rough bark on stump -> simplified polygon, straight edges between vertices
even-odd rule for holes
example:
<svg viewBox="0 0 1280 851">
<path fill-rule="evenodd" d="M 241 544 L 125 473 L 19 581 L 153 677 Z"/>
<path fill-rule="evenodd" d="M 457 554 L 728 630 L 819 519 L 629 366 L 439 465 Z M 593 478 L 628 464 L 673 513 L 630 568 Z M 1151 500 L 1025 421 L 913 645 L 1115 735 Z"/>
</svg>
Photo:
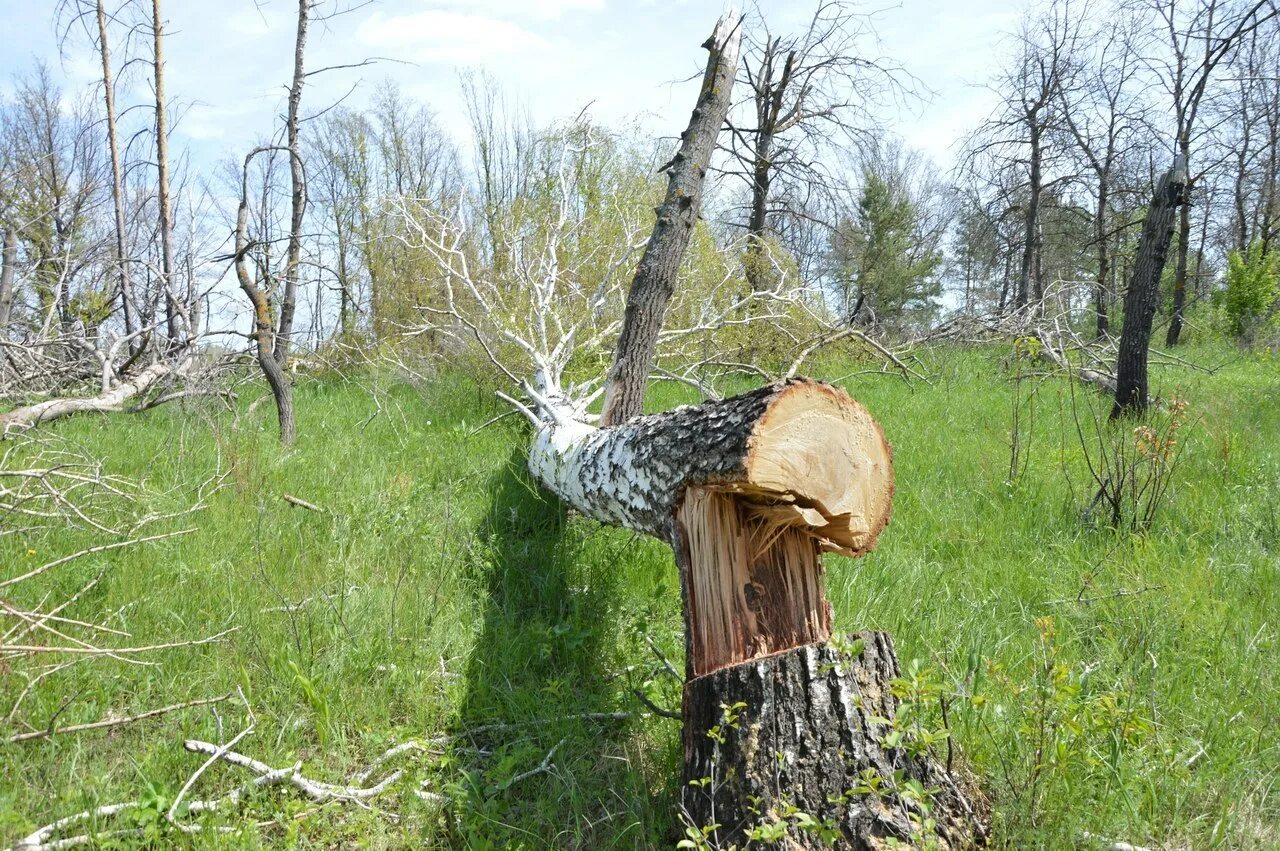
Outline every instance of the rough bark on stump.
<svg viewBox="0 0 1280 851">
<path fill-rule="evenodd" d="M 721 825 L 712 837 L 717 847 L 746 846 L 750 829 L 784 820 L 792 808 L 835 826 L 841 838 L 829 844 L 816 832 L 793 827 L 776 847 L 791 849 L 843 848 L 880 849 L 890 838 L 917 847 L 931 841 L 949 849 L 969 847 L 985 837 L 984 817 L 938 761 L 909 755 L 903 748 L 884 748 L 880 739 L 890 730 L 897 706 L 890 684 L 900 674 L 891 641 L 886 633 L 867 632 L 857 635 L 863 648 L 855 659 L 828 645 L 811 645 L 722 669 L 687 682 L 684 694 L 684 778 L 681 813 L 692 826 Z M 927 818 L 917 803 L 892 793 L 907 780 L 915 780 L 934 795 Z M 881 779 L 882 794 L 849 794 L 865 782 L 868 769 Z M 725 724 L 725 707 L 743 704 L 732 723 Z"/>
<path fill-rule="evenodd" d="M 889 519 L 894 484 L 890 449 L 878 424 L 862 406 L 837 387 L 794 378 L 735 397 L 639 418 L 602 430 L 573 419 L 571 412 L 552 409 L 530 452 L 532 474 L 573 508 L 595 519 L 658 537 L 672 544 L 681 578 L 686 629 L 685 753 L 686 781 L 715 776 L 706 788 L 685 786 L 686 817 L 696 826 L 723 825 L 713 847 L 744 846 L 745 834 L 773 809 L 787 803 L 820 818 L 835 817 L 826 795 L 843 795 L 856 787 L 862 770 L 872 770 L 889 785 L 911 777 L 937 792 L 933 815 L 940 827 L 928 829 L 949 849 L 969 846 L 982 832 L 967 798 L 935 762 L 881 749 L 873 718 L 893 718 L 894 703 L 888 688 L 898 669 L 888 637 L 869 634 L 861 660 L 844 662 L 825 643 L 831 632 L 831 611 L 822 589 L 822 551 L 856 556 L 870 551 Z M 845 840 L 836 847 L 875 848 L 883 836 L 911 840 L 911 818 L 900 802 L 851 796 L 839 823 Z M 721 706 L 742 703 L 742 723 L 728 729 Z M 818 848 L 818 836 L 795 835 L 787 848 Z M 721 723 L 724 743 L 711 743 L 705 732 Z"/>
</svg>

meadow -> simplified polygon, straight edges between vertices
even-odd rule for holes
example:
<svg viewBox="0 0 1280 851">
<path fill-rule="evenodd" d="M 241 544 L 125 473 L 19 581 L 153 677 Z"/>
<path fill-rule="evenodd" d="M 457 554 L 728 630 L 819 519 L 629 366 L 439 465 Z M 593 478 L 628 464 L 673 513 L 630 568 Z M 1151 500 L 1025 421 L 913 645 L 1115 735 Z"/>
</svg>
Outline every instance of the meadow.
<svg viewBox="0 0 1280 851">
<path fill-rule="evenodd" d="M 112 729 L 0 744 L 0 844 L 11 844 L 41 824 L 100 803 L 139 801 L 110 825 L 144 830 L 118 847 L 664 848 L 677 840 L 680 726 L 640 701 L 678 711 L 680 683 L 664 673 L 661 656 L 682 669 L 680 589 L 667 546 L 568 515 L 523 470 L 529 428 L 505 410 L 481 385 L 454 371 L 413 380 L 375 371 L 298 378 L 298 445 L 280 449 L 269 405 L 248 411 L 254 393 L 243 393 L 234 414 L 209 401 L 170 405 L 143 414 L 72 418 L 50 428 L 103 460 L 109 471 L 144 483 L 146 511 L 181 511 L 213 475 L 227 474 L 202 510 L 151 526 L 148 533 L 194 528 L 189 534 L 81 558 L 49 573 L 35 594 L 71 594 L 100 570 L 104 579 L 69 612 L 101 619 L 139 645 L 228 633 L 222 641 L 149 654 L 147 667 L 101 658 L 47 678 L 24 701 L 22 717 L 65 726 L 228 693 L 231 699 Z M 1272 357 L 1209 346 L 1179 350 L 1185 360 L 1217 368 L 1212 374 L 1171 363 L 1154 367 L 1153 391 L 1188 403 L 1165 498 L 1148 530 L 1110 529 L 1087 509 L 1096 489 L 1083 452 L 1106 402 L 1062 377 L 1014 381 L 1009 348 L 939 349 L 920 353 L 927 382 L 865 373 L 866 364 L 836 358 L 815 364 L 810 374 L 842 384 L 880 420 L 894 449 L 897 488 L 893 520 L 874 553 L 858 561 L 827 556 L 827 581 L 838 630 L 889 630 L 928 724 L 948 727 L 953 758 L 972 767 L 993 805 L 994 847 L 1107 847 L 1115 840 L 1159 848 L 1274 848 L 1280 844 L 1280 384 Z M 163 814 L 204 758 L 182 750 L 184 738 L 222 742 L 253 723 L 236 749 L 277 768 L 300 761 L 308 778 L 339 783 L 399 742 L 421 743 L 386 763 L 405 774 L 369 803 L 312 804 L 289 785 L 255 791 L 242 807 L 202 816 L 203 832 L 175 835 Z M 0 536 L 5 576 L 110 539 L 96 530 L 60 527 Z M 214 798 L 249 778 L 236 768 L 215 764 L 199 778 L 192 795 Z M 687 386 L 655 383 L 648 407 L 657 411 L 694 399 Z M 0 706 L 10 707 L 25 683 L 9 671 L 0 680 Z M 1010 434 L 1017 407 L 1023 464 L 1010 476 Z M 1133 422 L 1101 427 L 1116 441 L 1134 440 Z M 297 507 L 286 493 L 324 510 Z"/>
</svg>

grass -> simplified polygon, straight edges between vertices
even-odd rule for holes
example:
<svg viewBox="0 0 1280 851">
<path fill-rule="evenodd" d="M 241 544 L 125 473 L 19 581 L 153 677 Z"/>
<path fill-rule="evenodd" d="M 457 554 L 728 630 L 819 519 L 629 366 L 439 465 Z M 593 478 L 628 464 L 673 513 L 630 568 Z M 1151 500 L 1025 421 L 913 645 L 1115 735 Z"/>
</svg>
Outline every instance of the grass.
<svg viewBox="0 0 1280 851">
<path fill-rule="evenodd" d="M 375 376 L 359 381 L 304 379 L 297 388 L 300 442 L 290 453 L 277 448 L 266 408 L 236 429 L 226 413 L 167 407 L 144 415 L 73 419 L 55 428 L 104 459 L 109 471 L 146 481 L 149 510 L 175 510 L 218 468 L 233 471 L 204 511 L 162 528 L 198 527 L 191 535 L 83 559 L 60 569 L 39 592 L 69 593 L 104 567 L 107 574 L 76 612 L 102 615 L 138 643 L 198 637 L 237 627 L 222 643 L 168 651 L 143 668 L 103 659 L 51 678 L 26 703 L 25 718 L 69 724 L 242 689 L 256 717 L 256 731 L 237 748 L 276 767 L 302 761 L 307 776 L 337 782 L 398 741 L 449 737 L 430 754 L 399 760 L 406 777 L 371 807 L 310 805 L 286 789 L 256 794 L 242 813 L 209 822 L 245 826 L 240 833 L 181 837 L 195 847 L 653 848 L 673 846 L 680 749 L 678 723 L 649 715 L 631 693 L 639 688 L 659 704 L 678 707 L 678 684 L 657 674 L 646 636 L 680 667 L 679 585 L 666 546 L 563 514 L 523 473 L 526 429 L 514 418 L 475 430 L 502 409 L 462 376 L 447 374 L 418 387 Z M 953 739 L 994 800 L 998 847 L 1088 847 L 1088 836 L 1159 846 L 1262 848 L 1280 846 L 1280 682 L 1280 390 L 1274 361 L 1206 348 L 1189 354 L 1198 363 L 1230 362 L 1213 376 L 1170 366 L 1155 371 L 1157 390 L 1188 399 L 1191 415 L 1168 499 L 1147 534 L 1116 533 L 1081 521 L 1093 491 L 1075 430 L 1072 400 L 1084 410 L 1090 397 L 1057 379 L 1039 384 L 1026 473 L 1007 482 L 1012 393 L 1002 351 L 938 351 L 928 357 L 930 384 L 856 375 L 844 383 L 882 422 L 896 453 L 895 517 L 875 553 L 857 561 L 828 557 L 828 586 L 839 629 L 890 630 L 905 665 L 916 659 L 944 684 Z M 177 840 L 160 830 L 161 812 L 201 760 L 181 749 L 182 738 L 226 739 L 248 722 L 239 701 L 123 727 L 0 748 L 0 842 L 15 840 L 37 825 L 95 804 L 142 798 L 149 806 L 126 817 L 162 848 Z M 5 575 L 107 539 L 99 533 L 64 529 L 0 537 Z M 219 765 L 201 777 L 196 797 L 217 795 L 246 778 Z M 685 388 L 658 384 L 649 405 L 656 410 L 689 400 Z M 422 783 L 454 801 L 444 809 L 411 794 Z M 22 683 L 10 674 L 0 680 L 0 706 L 8 707 Z M 854 372 L 857 364 L 830 362 L 814 370 L 826 378 Z M 291 507 L 284 492 L 318 504 L 324 514 Z M 581 716 L 618 711 L 632 713 L 622 721 Z M 297 611 L 271 611 L 310 597 Z"/>
</svg>

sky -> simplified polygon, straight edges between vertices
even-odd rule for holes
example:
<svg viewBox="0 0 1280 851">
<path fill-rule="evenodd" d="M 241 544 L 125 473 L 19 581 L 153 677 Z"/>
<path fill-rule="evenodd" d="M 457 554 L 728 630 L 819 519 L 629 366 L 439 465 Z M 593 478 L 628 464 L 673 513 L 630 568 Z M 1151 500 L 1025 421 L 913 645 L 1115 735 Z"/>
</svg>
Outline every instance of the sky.
<svg viewBox="0 0 1280 851">
<path fill-rule="evenodd" d="M 653 134 L 675 136 L 686 124 L 706 54 L 700 47 L 723 9 L 721 0 L 379 0 L 313 29 L 306 60 L 310 69 L 383 57 L 371 66 L 329 72 L 310 78 L 304 97 L 304 115 L 343 99 L 348 106 L 360 106 L 384 77 L 396 81 L 404 93 L 428 104 L 461 144 L 466 142 L 466 123 L 459 90 L 460 69 L 485 69 L 542 125 L 577 115 L 586 106 L 594 119 L 608 124 L 635 121 Z M 167 87 L 179 115 L 172 136 L 198 163 L 236 158 L 277 126 L 291 69 L 296 7 L 294 0 L 163 0 L 167 22 Z M 928 96 L 893 108 L 881 120 L 945 169 L 952 163 L 956 141 L 990 111 L 995 96 L 983 85 L 998 65 L 1006 32 L 1015 27 L 1021 6 L 1004 0 L 901 0 L 899 4 L 873 7 L 881 44 L 866 43 L 866 52 L 891 57 L 918 80 Z M 13 76 L 40 60 L 48 62 L 70 93 L 93 90 L 100 69 L 90 39 L 74 28 L 61 53 L 52 14 L 58 0 L 0 0 L 0 95 L 11 89 Z M 761 0 L 761 10 L 777 33 L 799 26 L 814 8 L 813 2 Z M 143 79 L 119 96 L 122 105 L 146 99 Z"/>
</svg>

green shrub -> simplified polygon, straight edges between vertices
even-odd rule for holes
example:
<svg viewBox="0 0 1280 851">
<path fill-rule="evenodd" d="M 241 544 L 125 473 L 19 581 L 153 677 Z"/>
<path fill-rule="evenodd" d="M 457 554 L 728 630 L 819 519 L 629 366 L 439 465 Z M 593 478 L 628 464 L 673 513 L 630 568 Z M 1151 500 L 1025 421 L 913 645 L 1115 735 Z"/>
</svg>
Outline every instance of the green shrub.
<svg viewBox="0 0 1280 851">
<path fill-rule="evenodd" d="M 1227 285 L 1223 300 L 1230 331 L 1238 339 L 1251 339 L 1274 321 L 1276 302 L 1280 294 L 1280 253 L 1263 251 L 1261 243 L 1254 241 L 1244 253 L 1233 251 L 1228 256 Z"/>
</svg>

